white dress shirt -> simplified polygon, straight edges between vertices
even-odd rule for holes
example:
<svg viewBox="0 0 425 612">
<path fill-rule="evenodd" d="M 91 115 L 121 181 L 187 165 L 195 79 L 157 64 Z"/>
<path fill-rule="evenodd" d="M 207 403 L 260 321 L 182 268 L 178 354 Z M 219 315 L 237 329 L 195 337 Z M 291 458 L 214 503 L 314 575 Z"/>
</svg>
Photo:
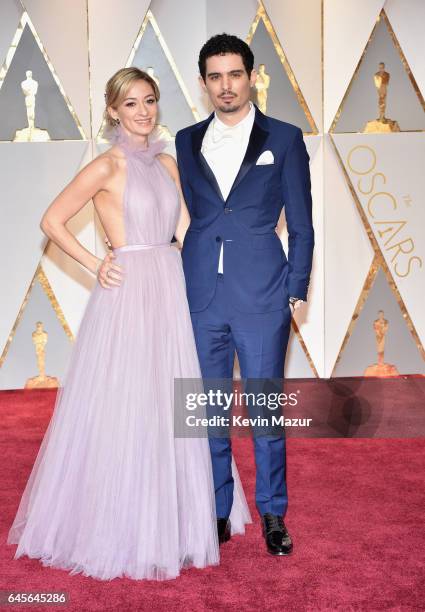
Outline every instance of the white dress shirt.
<svg viewBox="0 0 425 612">
<path fill-rule="evenodd" d="M 202 147 L 202 153 L 214 174 L 220 188 L 223 197 L 226 201 L 239 170 L 246 152 L 255 117 L 255 106 L 250 102 L 250 109 L 248 113 L 240 122 L 233 126 L 228 126 L 219 119 L 216 114 L 210 123 L 204 137 Z M 221 246 L 218 271 L 223 273 L 223 243 Z"/>
</svg>

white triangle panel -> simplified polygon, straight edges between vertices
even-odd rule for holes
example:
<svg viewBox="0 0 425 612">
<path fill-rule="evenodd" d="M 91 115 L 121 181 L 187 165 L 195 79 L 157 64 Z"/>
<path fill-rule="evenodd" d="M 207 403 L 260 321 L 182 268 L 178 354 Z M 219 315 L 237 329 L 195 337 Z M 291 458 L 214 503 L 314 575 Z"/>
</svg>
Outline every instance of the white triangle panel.
<svg viewBox="0 0 425 612">
<path fill-rule="evenodd" d="M 284 372 L 285 379 L 296 378 L 314 378 L 314 373 L 310 365 L 307 357 L 295 332 L 291 329 L 290 335 L 287 348 Z"/>
<path fill-rule="evenodd" d="M 425 344 L 425 319 L 423 303 L 425 292 L 425 248 L 424 241 L 425 211 L 423 205 L 423 194 L 425 190 L 425 178 L 423 170 L 423 161 L 425 157 L 425 136 L 421 131 L 410 133 L 378 134 L 357 134 L 335 135 L 335 141 L 372 231 L 421 341 Z"/>
<path fill-rule="evenodd" d="M 322 140 L 322 135 L 309 135 L 304 137 L 304 141 L 310 158 L 310 164 L 312 163 L 316 155 L 316 154 L 320 147 Z"/>
<path fill-rule="evenodd" d="M 381 10 L 384 4 L 384 0 L 336 0 L 324 0 L 324 131 L 328 131 L 336 114 L 351 80 Z"/>
<path fill-rule="evenodd" d="M 206 36 L 204 42 L 210 37 L 224 32 L 235 35 L 244 40 L 246 40 L 247 35 L 254 20 L 258 9 L 258 0 L 235 0 L 231 2 L 227 0 L 214 0 L 214 2 L 205 2 L 206 6 Z M 153 4 L 161 2 L 161 0 L 154 0 Z M 190 0 L 185 1 L 190 2 Z"/>
<path fill-rule="evenodd" d="M 97 134 L 102 123 L 104 108 L 104 95 L 106 83 L 111 76 L 119 69 L 124 68 L 150 3 L 150 0 L 126 0 L 125 5 L 118 3 L 113 0 L 88 0 L 89 36 L 92 113 L 93 120 L 92 125 L 93 135 Z"/>
<path fill-rule="evenodd" d="M 208 5 L 203 2 L 194 2 L 190 0 L 181 0 L 177 3 L 173 0 L 152 0 L 150 8 L 165 41 L 171 53 L 183 81 L 188 90 L 194 105 L 203 119 L 209 114 L 208 104 L 205 96 L 199 84 L 198 77 L 199 73 L 197 63 L 198 53 L 208 37 L 207 26 Z M 182 15 L 190 15 L 190 28 L 185 28 L 186 21 L 182 19 Z M 237 0 L 229 6 L 229 2 L 227 5 L 232 11 Z M 219 10 L 220 2 L 218 6 L 214 6 L 214 13 Z M 183 35 L 185 43 L 181 44 Z M 197 120 L 193 119 L 193 124 Z"/>
<path fill-rule="evenodd" d="M 407 7 L 405 0 L 388 0 L 385 4 L 385 11 L 415 79 L 423 96 L 425 96 L 425 39 L 424 35 L 425 13 L 425 2 L 422 0 L 410 0 Z"/>
<path fill-rule="evenodd" d="M 322 120 L 322 98 L 321 35 L 321 0 L 268 0 L 264 0 L 263 4 L 272 23 L 286 56 L 315 122 L 320 132 Z"/>
<path fill-rule="evenodd" d="M 324 289 L 325 313 L 325 377 L 330 376 L 349 325 L 374 256 L 373 250 L 335 152 L 329 136 L 325 136 L 324 145 L 324 253 L 325 285 Z M 344 139 L 346 135 L 340 135 L 337 139 Z"/>
<path fill-rule="evenodd" d="M 0 351 L 2 352 L 20 309 L 44 249 L 46 240 L 39 226 L 43 214 L 54 198 L 72 178 L 80 165 L 87 143 L 83 141 L 67 142 L 27 143 L 0 143 L 0 180 L 2 187 L 2 199 L 1 208 L 3 227 L 3 286 L 7 294 L 7 300 L 2 300 L 0 307 Z"/>
</svg>

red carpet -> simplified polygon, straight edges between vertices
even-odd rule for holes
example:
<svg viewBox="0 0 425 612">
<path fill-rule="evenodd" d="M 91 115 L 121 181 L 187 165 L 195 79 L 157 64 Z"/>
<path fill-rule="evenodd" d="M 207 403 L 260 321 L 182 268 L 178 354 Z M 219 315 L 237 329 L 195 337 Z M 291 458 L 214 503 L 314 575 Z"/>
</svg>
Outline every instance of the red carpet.
<svg viewBox="0 0 425 612">
<path fill-rule="evenodd" d="M 61 609 L 76 611 L 101 610 L 201 611 L 206 610 L 283 610 L 296 611 L 339 610 L 345 612 L 371 610 L 413 611 L 425 609 L 425 531 L 423 526 L 425 510 L 425 439 L 288 439 L 290 505 L 286 521 L 294 540 L 294 554 L 287 558 L 274 558 L 266 554 L 253 504 L 254 477 L 251 440 L 237 439 L 234 445 L 236 457 L 255 521 L 244 537 L 236 537 L 222 548 L 222 559 L 220 567 L 204 570 L 188 570 L 175 581 L 156 583 L 116 579 L 107 583 L 42 567 L 38 560 L 13 560 L 14 547 L 6 546 L 6 537 L 51 412 L 54 396 L 53 392 L 16 392 L 0 393 L 1 461 L 0 483 L 2 498 L 0 564 L 0 590 L 27 591 L 66 591 L 71 601 Z M 30 610 L 48 610 L 53 606 L 31 606 Z M 29 607 L 13 606 L 11 610 L 23 610 Z"/>
</svg>

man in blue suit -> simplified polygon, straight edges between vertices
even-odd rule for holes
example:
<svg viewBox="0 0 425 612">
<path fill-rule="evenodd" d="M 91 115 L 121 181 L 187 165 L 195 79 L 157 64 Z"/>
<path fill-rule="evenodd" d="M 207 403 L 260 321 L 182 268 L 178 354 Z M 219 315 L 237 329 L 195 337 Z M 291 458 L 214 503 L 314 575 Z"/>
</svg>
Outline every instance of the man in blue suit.
<svg viewBox="0 0 425 612">
<path fill-rule="evenodd" d="M 292 311 L 306 300 L 311 269 L 314 240 L 309 161 L 301 130 L 295 126 L 265 116 L 250 101 L 250 94 L 256 78 L 253 53 L 246 43 L 234 36 L 221 34 L 211 38 L 202 48 L 199 57 L 200 82 L 216 110 L 208 119 L 179 131 L 176 137 L 177 158 L 184 194 L 191 217 L 182 252 L 189 304 L 203 379 L 232 379 L 235 349 L 238 355 L 242 379 L 282 379 Z M 254 436 L 256 468 L 256 505 L 262 519 L 262 526 L 268 552 L 275 555 L 289 555 L 293 545 L 283 520 L 287 507 L 285 435 L 274 434 Z M 210 439 L 217 512 L 217 525 L 220 543 L 230 538 L 229 518 L 233 499 L 230 438 L 217 436 Z M 275 229 L 284 205 L 289 238 L 288 259 Z"/>
</svg>

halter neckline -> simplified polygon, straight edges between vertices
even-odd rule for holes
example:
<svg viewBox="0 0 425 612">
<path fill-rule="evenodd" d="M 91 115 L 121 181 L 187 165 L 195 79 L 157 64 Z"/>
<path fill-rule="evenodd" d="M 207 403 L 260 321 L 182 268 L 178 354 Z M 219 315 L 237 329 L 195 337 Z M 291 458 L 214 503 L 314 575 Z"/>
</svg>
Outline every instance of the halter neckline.
<svg viewBox="0 0 425 612">
<path fill-rule="evenodd" d="M 114 127 L 108 135 L 108 139 L 111 145 L 116 145 L 120 147 L 127 157 L 137 158 L 139 160 L 150 165 L 155 161 L 155 157 L 166 148 L 167 144 L 165 140 L 159 139 L 148 140 L 148 146 L 144 147 L 137 141 L 127 134 L 127 132 L 119 125 Z"/>
</svg>

